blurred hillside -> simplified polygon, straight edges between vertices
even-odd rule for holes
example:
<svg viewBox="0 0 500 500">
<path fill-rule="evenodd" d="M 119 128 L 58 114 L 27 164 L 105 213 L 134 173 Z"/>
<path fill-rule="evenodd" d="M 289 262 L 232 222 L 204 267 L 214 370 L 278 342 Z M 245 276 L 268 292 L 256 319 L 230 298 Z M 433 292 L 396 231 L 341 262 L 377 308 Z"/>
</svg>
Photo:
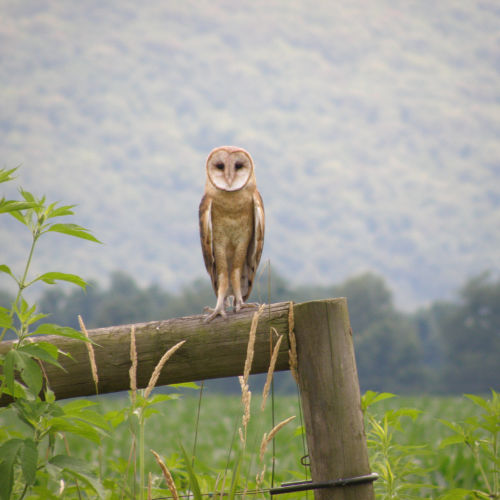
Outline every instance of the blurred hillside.
<svg viewBox="0 0 500 500">
<path fill-rule="evenodd" d="M 115 269 L 123 269 L 142 284 L 154 282 L 171 291 L 205 274 L 197 233 L 197 207 L 203 191 L 205 156 L 215 146 L 231 143 L 247 148 L 253 154 L 268 219 L 263 260 L 270 259 L 273 267 L 294 283 L 332 284 L 365 270 L 372 270 L 386 277 L 398 304 L 407 308 L 450 295 L 466 278 L 487 268 L 499 270 L 500 226 L 500 6 L 494 0 L 468 1 L 364 2 L 360 0 L 317 3 L 301 1 L 199 1 L 167 2 L 97 1 L 3 0 L 0 6 L 0 164 L 9 168 L 21 164 L 19 184 L 33 192 L 66 203 L 78 203 L 77 222 L 91 229 L 106 245 L 79 245 L 54 238 L 52 245 L 44 243 L 34 268 L 57 270 L 57 262 L 64 262 L 64 270 L 100 280 Z M 16 222 L 1 225 L 2 259 L 14 268 L 26 259 L 26 242 Z"/>
</svg>

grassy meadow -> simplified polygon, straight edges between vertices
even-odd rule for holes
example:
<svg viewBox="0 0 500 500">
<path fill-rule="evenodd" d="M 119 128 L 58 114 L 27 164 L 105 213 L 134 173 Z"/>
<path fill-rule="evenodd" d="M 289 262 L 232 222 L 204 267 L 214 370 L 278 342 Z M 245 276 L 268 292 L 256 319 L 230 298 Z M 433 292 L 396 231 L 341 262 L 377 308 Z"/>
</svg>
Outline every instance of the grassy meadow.
<svg viewBox="0 0 500 500">
<path fill-rule="evenodd" d="M 145 426 L 145 469 L 153 475 L 153 485 L 165 488 L 160 470 L 149 450 L 153 449 L 162 456 L 180 490 L 187 484 L 186 469 L 183 464 L 180 443 L 191 456 L 196 438 L 194 468 L 203 492 L 209 494 L 217 476 L 233 466 L 236 449 L 240 447 L 238 433 L 243 413 L 241 397 L 206 393 L 202 396 L 198 422 L 199 391 L 187 390 L 178 398 L 153 405 Z M 397 397 L 379 402 L 369 408 L 370 415 L 381 420 L 387 411 L 411 408 L 422 412 L 415 416 L 403 416 L 390 430 L 395 449 L 400 446 L 410 450 L 410 460 L 426 471 L 418 480 L 423 484 L 429 484 L 434 487 L 420 489 L 422 498 L 437 498 L 443 491 L 453 488 L 482 489 L 480 472 L 469 449 L 458 445 L 440 449 L 439 445 L 452 432 L 437 419 L 461 422 L 480 414 L 481 409 L 462 397 L 417 396 L 413 397 Z M 247 442 L 241 469 L 242 490 L 247 480 L 250 490 L 255 482 L 255 477 L 266 464 L 264 487 L 271 485 L 272 449 L 270 445 L 261 464 L 259 460 L 259 450 L 264 432 L 268 433 L 275 424 L 291 416 L 297 417 L 277 433 L 275 441 L 274 486 L 287 481 L 306 479 L 308 472 L 299 462 L 305 452 L 298 396 L 275 396 L 274 401 L 274 424 L 272 414 L 273 401 L 269 399 L 263 413 L 260 408 L 261 398 L 256 395 L 252 400 Z M 98 468 L 101 478 L 112 477 L 126 473 L 128 460 L 133 446 L 133 433 L 128 420 L 116 426 L 109 437 L 103 438 L 101 448 L 81 439 L 67 439 L 70 451 Z M 110 417 L 129 405 L 128 395 L 122 394 L 117 396 L 95 398 L 99 411 Z M 280 498 L 305 498 L 306 493 L 281 495 Z M 423 446 L 412 454 L 411 446 Z"/>
</svg>

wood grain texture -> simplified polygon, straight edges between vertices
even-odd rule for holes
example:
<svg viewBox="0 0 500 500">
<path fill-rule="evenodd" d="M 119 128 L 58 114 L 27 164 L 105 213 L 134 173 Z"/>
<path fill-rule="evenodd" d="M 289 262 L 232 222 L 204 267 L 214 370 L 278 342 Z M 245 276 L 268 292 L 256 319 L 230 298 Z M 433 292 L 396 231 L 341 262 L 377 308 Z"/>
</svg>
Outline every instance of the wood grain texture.
<svg viewBox="0 0 500 500">
<path fill-rule="evenodd" d="M 358 378 L 346 299 L 331 299 L 304 303 L 295 305 L 294 309 L 298 359 L 299 382 L 313 481 L 326 481 L 365 475 L 370 473 L 363 419 Z M 315 490 L 315 500 L 374 500 L 373 484 L 363 484 L 361 485 Z"/>
<path fill-rule="evenodd" d="M 227 320 L 219 318 L 208 324 L 204 324 L 202 315 L 135 324 L 136 346 L 138 358 L 137 383 L 138 388 L 145 388 L 155 366 L 166 351 L 182 340 L 187 341 L 167 363 L 161 373 L 157 385 L 194 381 L 239 375 L 243 373 L 251 321 L 256 309 L 250 308 L 236 314 L 229 313 Z M 129 390 L 130 346 L 131 324 L 111 327 L 89 330 L 89 336 L 98 346 L 94 347 L 99 378 L 99 394 Z M 92 379 L 88 352 L 84 342 L 57 336 L 44 336 L 43 340 L 58 346 L 63 352 L 71 353 L 72 359 L 60 355 L 60 361 L 67 372 L 48 364 L 43 365 L 57 399 L 95 395 L 95 387 Z M 256 335 L 255 352 L 251 373 L 266 373 L 270 359 L 269 328 L 274 327 L 278 333 L 284 335 L 276 365 L 276 371 L 288 370 L 288 314 L 290 302 L 267 305 L 260 316 Z M 12 346 L 12 342 L 1 342 L 0 354 L 6 353 Z M 9 402 L 5 398 L 0 401 L 0 406 L 4 406 Z"/>
</svg>

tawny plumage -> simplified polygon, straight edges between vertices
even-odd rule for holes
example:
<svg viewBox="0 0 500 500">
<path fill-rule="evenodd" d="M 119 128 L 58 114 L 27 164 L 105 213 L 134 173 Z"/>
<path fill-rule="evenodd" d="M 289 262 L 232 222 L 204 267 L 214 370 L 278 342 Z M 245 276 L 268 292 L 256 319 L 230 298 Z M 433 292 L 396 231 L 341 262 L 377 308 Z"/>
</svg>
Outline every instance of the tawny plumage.
<svg viewBox="0 0 500 500">
<path fill-rule="evenodd" d="M 234 297 L 234 311 L 239 311 L 249 297 L 262 252 L 264 238 L 265 220 L 262 198 L 257 190 L 253 162 L 249 153 L 243 149 L 231 146 L 225 146 L 214 149 L 209 155 L 206 164 L 206 181 L 205 192 L 199 207 L 200 239 L 206 268 L 210 276 L 217 299 L 216 305 L 205 321 L 210 321 L 218 315 L 226 317 L 225 307 L 229 304 L 229 297 Z"/>
</svg>

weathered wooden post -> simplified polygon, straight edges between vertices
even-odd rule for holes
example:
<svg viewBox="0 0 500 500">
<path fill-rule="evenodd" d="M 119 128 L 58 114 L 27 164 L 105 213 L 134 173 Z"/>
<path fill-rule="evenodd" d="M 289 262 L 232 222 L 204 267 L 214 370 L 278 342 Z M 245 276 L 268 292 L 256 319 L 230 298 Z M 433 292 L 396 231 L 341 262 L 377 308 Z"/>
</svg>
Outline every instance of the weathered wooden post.
<svg viewBox="0 0 500 500">
<path fill-rule="evenodd" d="M 346 298 L 315 301 L 295 305 L 294 310 L 297 346 L 299 382 L 313 483 L 370 475 L 370 471 L 360 397 L 360 392 Z M 315 500 L 374 500 L 373 484 L 369 482 L 340 487 L 315 490 Z"/>
<path fill-rule="evenodd" d="M 289 356 L 290 307 L 293 307 L 297 345 L 299 382 L 313 482 L 322 483 L 369 476 L 370 472 L 360 399 L 360 393 L 346 299 L 330 299 L 293 305 L 289 302 L 268 305 L 261 315 L 257 326 L 252 373 L 266 373 L 270 362 L 269 339 L 271 328 L 283 337 L 275 370 L 289 370 Z M 205 325 L 202 315 L 131 325 L 116 326 L 88 331 L 90 338 L 97 344 L 94 349 L 98 373 L 100 394 L 129 389 L 130 345 L 130 331 L 134 326 L 138 363 L 138 388 L 145 387 L 154 368 L 164 352 L 181 340 L 187 341 L 163 369 L 157 385 L 239 375 L 243 373 L 251 321 L 254 311 L 247 309 L 237 314 L 228 316 L 227 320 L 217 320 Z M 91 372 L 87 348 L 84 342 L 62 337 L 50 336 L 43 338 L 73 356 L 59 359 L 66 372 L 45 363 L 44 370 L 57 399 L 96 394 Z M 356 483 L 348 486 L 315 489 L 315 500 L 374 500 L 372 483 Z M 14 346 L 12 341 L 0 343 L 0 355 L 5 353 Z M 0 406 L 8 404 L 8 398 L 1 397 Z"/>
</svg>

